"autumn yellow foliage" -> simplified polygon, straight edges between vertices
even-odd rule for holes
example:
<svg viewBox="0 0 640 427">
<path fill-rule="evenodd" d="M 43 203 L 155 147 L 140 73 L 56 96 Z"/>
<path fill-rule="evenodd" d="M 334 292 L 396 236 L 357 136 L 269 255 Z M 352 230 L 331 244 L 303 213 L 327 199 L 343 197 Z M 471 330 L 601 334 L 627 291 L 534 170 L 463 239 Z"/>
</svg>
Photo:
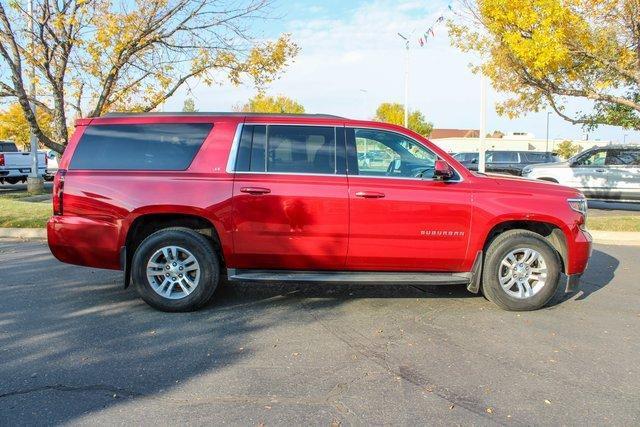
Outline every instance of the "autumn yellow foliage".
<svg viewBox="0 0 640 427">
<path fill-rule="evenodd" d="M 453 44 L 462 50 L 478 53 L 482 61 L 474 65 L 474 70 L 486 74 L 496 89 L 512 96 L 497 105 L 498 113 L 513 117 L 550 107 L 567 120 L 589 126 L 608 124 L 640 129 L 640 0 L 462 0 L 466 6 L 460 16 L 448 25 Z M 579 98 L 588 100 L 593 107 L 592 111 L 579 113 L 566 109 L 566 99 Z"/>
</svg>

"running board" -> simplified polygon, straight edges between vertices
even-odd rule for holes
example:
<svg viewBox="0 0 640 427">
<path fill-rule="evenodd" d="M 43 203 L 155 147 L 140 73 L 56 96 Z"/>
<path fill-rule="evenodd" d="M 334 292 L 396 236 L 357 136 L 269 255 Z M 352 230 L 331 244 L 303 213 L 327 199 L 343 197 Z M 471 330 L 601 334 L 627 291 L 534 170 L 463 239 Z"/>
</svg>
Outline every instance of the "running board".
<svg viewBox="0 0 640 427">
<path fill-rule="evenodd" d="M 471 281 L 472 273 L 446 273 L 436 272 L 432 273 L 414 272 L 377 272 L 355 271 L 305 271 L 283 270 L 261 270 L 239 269 L 227 269 L 229 281 L 282 282 L 306 282 L 339 283 L 382 284 L 425 284 L 429 285 L 462 284 L 468 285 Z"/>
</svg>

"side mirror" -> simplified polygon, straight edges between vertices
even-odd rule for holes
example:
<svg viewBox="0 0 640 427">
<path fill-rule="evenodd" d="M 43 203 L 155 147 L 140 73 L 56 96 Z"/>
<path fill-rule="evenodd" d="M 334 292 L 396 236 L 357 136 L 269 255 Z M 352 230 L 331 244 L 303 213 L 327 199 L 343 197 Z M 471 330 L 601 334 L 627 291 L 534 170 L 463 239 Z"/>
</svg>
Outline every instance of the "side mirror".
<svg viewBox="0 0 640 427">
<path fill-rule="evenodd" d="M 434 179 L 439 180 L 447 180 L 453 178 L 454 174 L 453 170 L 449 164 L 443 160 L 439 159 L 435 161 L 434 168 Z"/>
</svg>

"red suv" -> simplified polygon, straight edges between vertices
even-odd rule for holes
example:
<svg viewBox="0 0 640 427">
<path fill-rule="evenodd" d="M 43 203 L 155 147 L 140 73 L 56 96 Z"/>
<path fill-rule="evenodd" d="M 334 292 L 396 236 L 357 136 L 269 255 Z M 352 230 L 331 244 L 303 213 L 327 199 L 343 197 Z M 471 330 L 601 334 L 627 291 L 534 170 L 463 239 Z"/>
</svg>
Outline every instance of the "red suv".
<svg viewBox="0 0 640 427">
<path fill-rule="evenodd" d="M 225 113 L 117 114 L 77 121 L 76 130 L 62 158 L 54 187 L 54 215 L 48 223 L 48 240 L 52 253 L 63 262 L 93 267 L 125 270 L 125 287 L 131 280 L 142 298 L 153 307 L 167 311 L 191 311 L 208 302 L 221 280 L 263 281 L 454 284 L 466 285 L 471 292 L 480 292 L 505 310 L 531 310 L 543 307 L 563 284 L 561 272 L 568 276 L 567 288 L 575 287 L 591 253 L 591 237 L 585 230 L 586 201 L 580 192 L 556 184 L 478 174 L 467 170 L 448 154 L 419 135 L 399 126 L 324 115 L 270 115 Z"/>
</svg>

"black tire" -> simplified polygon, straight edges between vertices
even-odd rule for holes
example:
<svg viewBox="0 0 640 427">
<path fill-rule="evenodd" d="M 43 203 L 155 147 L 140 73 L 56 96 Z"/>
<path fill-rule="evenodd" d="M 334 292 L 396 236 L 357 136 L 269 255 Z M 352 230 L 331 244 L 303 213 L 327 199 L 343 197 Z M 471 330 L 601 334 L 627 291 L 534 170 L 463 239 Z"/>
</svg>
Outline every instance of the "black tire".
<svg viewBox="0 0 640 427">
<path fill-rule="evenodd" d="M 135 252 L 132 262 L 132 280 L 139 295 L 149 305 L 159 310 L 167 312 L 186 312 L 195 310 L 206 304 L 211 298 L 219 283 L 220 271 L 219 259 L 210 240 L 204 236 L 190 229 L 177 227 L 164 229 L 151 234 L 140 244 Z M 172 299 L 164 297 L 155 291 L 147 278 L 146 270 L 147 264 L 155 252 L 166 246 L 179 246 L 190 252 L 196 259 L 200 267 L 200 276 L 197 284 L 191 293 L 179 299 Z"/>
<path fill-rule="evenodd" d="M 559 287 L 561 267 L 561 260 L 557 251 L 540 235 L 527 230 L 509 230 L 496 237 L 491 243 L 486 253 L 482 277 L 482 289 L 486 298 L 502 308 L 511 311 L 527 311 L 536 310 L 544 306 L 556 293 Z M 543 257 L 547 268 L 547 276 L 543 287 L 535 294 L 526 298 L 515 298 L 508 294 L 499 283 L 499 275 L 502 261 L 510 252 L 522 248 L 534 249 Z"/>
</svg>

